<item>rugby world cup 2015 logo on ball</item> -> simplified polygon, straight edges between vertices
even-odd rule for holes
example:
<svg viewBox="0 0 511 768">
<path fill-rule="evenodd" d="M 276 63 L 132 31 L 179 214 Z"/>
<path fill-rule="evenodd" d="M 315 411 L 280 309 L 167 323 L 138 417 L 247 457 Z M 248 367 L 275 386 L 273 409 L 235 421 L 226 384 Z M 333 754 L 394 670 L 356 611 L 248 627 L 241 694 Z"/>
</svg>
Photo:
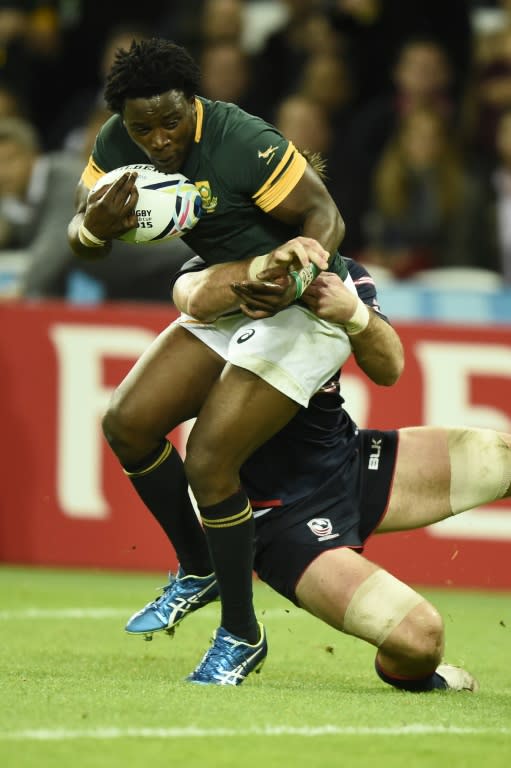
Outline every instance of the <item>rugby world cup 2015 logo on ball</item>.
<svg viewBox="0 0 511 768">
<path fill-rule="evenodd" d="M 96 191 L 106 185 L 110 185 L 128 171 L 137 172 L 136 185 L 139 196 L 135 211 L 138 219 L 138 226 L 122 235 L 119 239 L 136 244 L 156 243 L 183 236 L 197 225 L 203 212 L 201 198 L 198 188 L 181 173 L 167 174 L 159 171 L 152 165 L 135 164 L 123 166 L 107 173 L 98 180 L 92 191 Z"/>
</svg>

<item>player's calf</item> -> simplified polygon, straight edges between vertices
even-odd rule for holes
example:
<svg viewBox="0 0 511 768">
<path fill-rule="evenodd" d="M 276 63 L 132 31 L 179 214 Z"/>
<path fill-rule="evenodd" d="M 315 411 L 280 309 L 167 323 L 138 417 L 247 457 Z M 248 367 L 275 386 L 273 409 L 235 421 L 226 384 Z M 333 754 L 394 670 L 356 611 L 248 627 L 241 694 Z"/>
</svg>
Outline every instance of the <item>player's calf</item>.
<svg viewBox="0 0 511 768">
<path fill-rule="evenodd" d="M 467 671 L 462 668 L 447 664 L 441 664 L 432 672 L 422 677 L 411 677 L 391 675 L 384 670 L 377 655 L 375 662 L 375 668 L 378 675 L 384 682 L 396 688 L 411 692 L 426 692 L 434 690 L 447 690 L 476 692 L 479 688 L 479 682 Z"/>
</svg>

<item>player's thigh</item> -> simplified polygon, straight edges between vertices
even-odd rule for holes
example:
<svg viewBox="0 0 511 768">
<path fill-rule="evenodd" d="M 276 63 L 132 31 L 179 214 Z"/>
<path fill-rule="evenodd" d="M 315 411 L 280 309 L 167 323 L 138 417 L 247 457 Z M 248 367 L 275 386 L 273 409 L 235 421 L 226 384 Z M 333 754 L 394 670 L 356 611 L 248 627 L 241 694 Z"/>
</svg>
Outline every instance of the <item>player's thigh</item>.
<svg viewBox="0 0 511 768">
<path fill-rule="evenodd" d="M 110 408 L 122 421 L 135 429 L 154 427 L 164 434 L 182 422 L 196 416 L 214 383 L 218 378 L 225 364 L 224 360 L 199 340 L 178 325 L 172 324 L 159 335 L 142 355 L 115 391 L 112 397 Z"/>
<path fill-rule="evenodd" d="M 391 493 L 386 514 L 375 532 L 411 529 L 424 526 L 444 519 L 451 514 L 450 493 L 451 474 L 449 448 L 449 430 L 444 428 L 428 427 L 400 428 L 397 457 Z"/>
<path fill-rule="evenodd" d="M 429 644 L 429 632 L 434 636 L 434 646 L 437 629 L 441 640 L 441 620 L 438 628 L 438 616 L 434 608 L 416 591 L 383 569 L 352 550 L 344 548 L 326 551 L 310 563 L 298 582 L 295 592 L 299 606 L 336 629 L 364 640 L 393 654 L 409 654 L 411 649 L 421 649 L 421 645 Z"/>
<path fill-rule="evenodd" d="M 203 406 L 190 435 L 187 447 L 187 465 L 200 464 L 204 461 L 220 470 L 224 467 L 234 467 L 238 469 L 255 450 L 288 423 L 300 407 L 296 402 L 250 371 L 228 363 L 221 376 L 214 384 Z"/>
<path fill-rule="evenodd" d="M 297 602 L 304 609 L 338 630 L 343 630 L 346 610 L 354 594 L 361 584 L 381 568 L 353 550 L 345 547 L 325 551 L 310 563 L 298 581 L 295 590 Z"/>
</svg>

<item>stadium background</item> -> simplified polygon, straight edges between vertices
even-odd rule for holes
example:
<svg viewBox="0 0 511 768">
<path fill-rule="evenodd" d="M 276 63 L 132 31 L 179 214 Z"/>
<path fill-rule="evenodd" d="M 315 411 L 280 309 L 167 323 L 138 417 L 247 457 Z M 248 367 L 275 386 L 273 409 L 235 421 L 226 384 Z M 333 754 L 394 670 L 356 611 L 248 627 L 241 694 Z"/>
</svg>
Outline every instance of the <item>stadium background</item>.
<svg viewBox="0 0 511 768">
<path fill-rule="evenodd" d="M 0 501 L 0 562 L 12 563 L 148 570 L 166 570 L 175 563 L 157 527 L 133 493 L 102 441 L 98 420 L 112 388 L 150 340 L 174 316 L 171 305 L 99 301 L 92 282 L 81 281 L 67 301 L 0 301 L 0 400 L 2 404 L 2 462 L 3 489 Z M 471 269 L 432 271 L 412 281 L 396 282 L 375 271 L 382 306 L 402 334 L 407 352 L 407 367 L 401 383 L 389 391 L 370 386 L 350 363 L 345 376 L 345 392 L 349 408 L 361 426 L 396 427 L 417 424 L 462 423 L 511 431 L 511 407 L 508 393 L 511 376 L 511 289 L 501 282 L 482 284 L 484 275 Z M 420 533 L 395 534 L 370 543 L 366 552 L 402 578 L 417 584 L 511 589 L 511 573 L 506 563 L 511 545 L 511 506 L 500 503 Z M 119 14 L 102 7 L 103 22 L 99 36 L 95 19 L 99 3 L 69 3 L 53 4 L 64 16 L 68 31 L 65 54 L 73 57 L 71 71 L 78 87 L 97 86 L 96 64 L 101 46 Z M 282 17 L 282 3 L 244 2 L 248 17 L 246 46 L 254 48 Z M 64 102 L 69 94 L 61 78 L 55 78 L 48 58 L 40 74 L 47 76 L 44 89 L 27 93 L 42 128 L 55 101 Z M 184 3 L 148 3 L 142 19 L 139 4 L 124 3 L 125 21 L 147 22 L 147 14 L 168 11 L 173 23 L 184 23 L 180 11 L 201 6 L 188 0 Z M 18 261 L 0 250 L 0 287 L 16 280 Z M 499 10 L 499 3 L 467 3 L 489 13 Z M 180 451 L 185 451 L 186 427 L 175 435 Z M 433 20 L 442 4 L 428 3 Z M 18 10 L 35 3 L 13 3 Z M 450 15 L 446 13 L 444 27 L 446 32 Z M 0 10 L 13 4 L 0 2 Z"/>
<path fill-rule="evenodd" d="M 143 507 L 101 438 L 100 420 L 109 392 L 152 338 L 172 318 L 174 310 L 164 307 L 112 304 L 79 308 L 50 302 L 27 306 L 17 303 L 0 306 L 0 336 L 3 468 L 4 481 L 0 506 L 0 562 L 166 571 L 176 563 L 157 525 Z M 510 430 L 511 328 L 508 322 L 490 323 L 444 320 L 438 315 L 433 319 L 396 323 L 405 345 L 407 365 L 401 381 L 390 390 L 369 384 L 351 363 L 343 375 L 345 396 L 359 424 L 384 428 L 417 424 L 464 424 Z M 393 534 L 373 539 L 365 552 L 399 576 L 415 584 L 510 589 L 511 505 L 500 502 L 418 532 Z M 181 453 L 185 450 L 186 426 L 173 436 Z M 461 293 L 456 297 L 470 305 L 472 295 Z M 416 306 L 420 304 L 420 293 L 413 297 Z"/>
</svg>

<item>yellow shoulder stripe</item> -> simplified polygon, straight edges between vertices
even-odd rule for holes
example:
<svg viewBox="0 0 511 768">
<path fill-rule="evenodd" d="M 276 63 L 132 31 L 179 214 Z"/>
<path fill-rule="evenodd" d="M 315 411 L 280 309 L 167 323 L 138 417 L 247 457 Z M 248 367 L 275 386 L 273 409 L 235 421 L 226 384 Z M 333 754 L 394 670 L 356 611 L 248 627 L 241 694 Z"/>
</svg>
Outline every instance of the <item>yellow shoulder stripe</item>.
<svg viewBox="0 0 511 768">
<path fill-rule="evenodd" d="M 304 173 L 307 163 L 305 157 L 299 153 L 290 141 L 287 149 L 279 163 L 271 175 L 261 187 L 252 197 L 256 205 L 266 212 L 271 210 L 284 200 L 296 185 Z"/>
<path fill-rule="evenodd" d="M 88 163 L 81 176 L 81 180 L 88 189 L 91 189 L 94 185 L 101 177 L 105 175 L 105 172 L 96 165 L 91 155 L 89 158 Z"/>
</svg>

